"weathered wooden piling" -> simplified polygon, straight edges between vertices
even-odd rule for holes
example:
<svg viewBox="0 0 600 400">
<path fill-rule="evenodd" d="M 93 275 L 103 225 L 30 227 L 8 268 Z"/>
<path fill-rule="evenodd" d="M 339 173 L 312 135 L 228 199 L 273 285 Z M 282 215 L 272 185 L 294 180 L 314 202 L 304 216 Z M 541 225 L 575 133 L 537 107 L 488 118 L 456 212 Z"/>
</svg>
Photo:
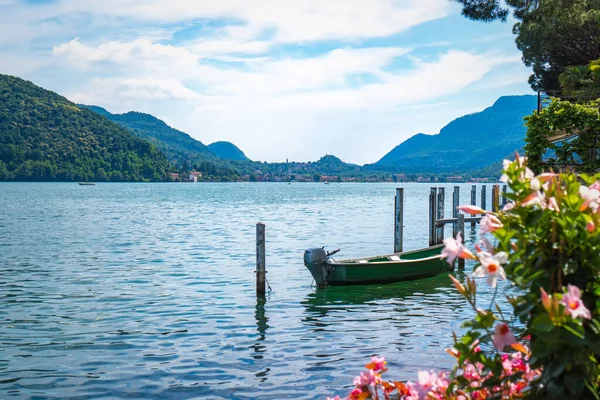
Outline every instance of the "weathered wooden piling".
<svg viewBox="0 0 600 400">
<path fill-rule="evenodd" d="M 487 198 L 486 189 L 486 185 L 482 185 L 481 192 L 481 208 L 485 210 L 486 208 L 486 202 Z"/>
<path fill-rule="evenodd" d="M 395 217 L 394 246 L 394 253 L 398 253 L 403 251 L 403 220 L 404 188 L 396 188 L 395 205 Z"/>
<path fill-rule="evenodd" d="M 265 240 L 265 224 L 260 222 L 256 226 L 256 293 L 258 297 L 265 296 L 266 263 Z"/>
<path fill-rule="evenodd" d="M 492 211 L 496 213 L 499 209 L 499 204 L 500 206 L 499 200 L 500 188 L 498 184 L 494 184 L 492 187 Z"/>
<path fill-rule="evenodd" d="M 506 195 L 507 191 L 507 185 L 503 185 L 502 194 L 503 192 L 502 199 L 502 206 L 504 207 L 507 203 L 507 199 Z"/>
<path fill-rule="evenodd" d="M 460 213 L 458 213 L 457 220 L 457 227 L 458 233 L 459 231 L 463 240 L 464 240 L 465 230 L 464 223 L 465 225 L 465 218 L 464 214 Z M 460 258 L 458 258 L 458 268 L 460 269 L 464 269 L 465 263 L 464 259 Z"/>
<path fill-rule="evenodd" d="M 453 196 L 452 215 L 453 218 L 457 218 L 459 214 L 460 214 L 458 210 L 460 198 L 460 187 L 458 186 L 454 186 Z M 459 224 L 455 223 L 453 225 L 453 237 L 456 237 L 457 233 L 459 232 L 458 225 Z"/>
<path fill-rule="evenodd" d="M 439 187 L 438 190 L 437 218 L 438 220 L 444 218 L 445 198 L 445 187 Z M 436 243 L 439 244 L 443 242 L 444 236 L 444 226 L 443 224 L 437 227 L 436 239 Z"/>
<path fill-rule="evenodd" d="M 437 230 L 437 226 L 436 222 L 437 218 L 437 188 L 431 188 L 429 198 L 429 246 L 433 246 L 437 244 L 436 234 Z"/>
<path fill-rule="evenodd" d="M 476 191 L 477 193 L 476 185 L 472 185 L 471 196 L 471 205 L 475 206 L 476 204 Z M 471 222 L 471 228 L 475 228 L 475 222 Z M 470 216 L 474 217 L 475 215 L 473 214 Z"/>
</svg>

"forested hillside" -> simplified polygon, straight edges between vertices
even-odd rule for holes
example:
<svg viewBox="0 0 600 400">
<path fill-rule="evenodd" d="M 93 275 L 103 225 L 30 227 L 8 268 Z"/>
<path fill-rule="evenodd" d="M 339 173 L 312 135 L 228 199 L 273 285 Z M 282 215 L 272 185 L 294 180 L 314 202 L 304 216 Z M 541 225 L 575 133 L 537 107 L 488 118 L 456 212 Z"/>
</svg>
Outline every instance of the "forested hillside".
<svg viewBox="0 0 600 400">
<path fill-rule="evenodd" d="M 82 109 L 58 94 L 43 89 L 30 82 L 12 76 L 0 75 L 0 180 L 37 181 L 158 181 L 167 179 L 170 166 L 165 156 L 149 142 L 134 136 L 129 132 L 105 117 L 86 109 Z"/>
</svg>

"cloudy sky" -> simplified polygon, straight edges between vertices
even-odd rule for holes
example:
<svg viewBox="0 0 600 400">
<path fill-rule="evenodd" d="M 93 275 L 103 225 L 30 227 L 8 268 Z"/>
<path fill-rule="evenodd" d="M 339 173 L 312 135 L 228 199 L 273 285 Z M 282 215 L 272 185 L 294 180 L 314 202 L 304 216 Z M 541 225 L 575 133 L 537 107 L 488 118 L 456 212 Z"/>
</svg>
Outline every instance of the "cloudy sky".
<svg viewBox="0 0 600 400">
<path fill-rule="evenodd" d="M 488 107 L 501 95 L 532 93 L 526 82 L 530 72 L 523 66 L 511 32 L 511 24 L 471 22 L 461 17 L 459 5 L 443 0 L 0 0 L 0 73 L 20 76 L 77 102 L 98 105 L 118 114 L 132 110 L 150 113 L 207 144 L 220 140 L 235 142 L 251 159 L 263 161 L 311 161 L 332 153 L 346 161 L 360 164 L 374 162 L 394 147 L 417 132 L 436 133 L 453 118 Z"/>
</svg>

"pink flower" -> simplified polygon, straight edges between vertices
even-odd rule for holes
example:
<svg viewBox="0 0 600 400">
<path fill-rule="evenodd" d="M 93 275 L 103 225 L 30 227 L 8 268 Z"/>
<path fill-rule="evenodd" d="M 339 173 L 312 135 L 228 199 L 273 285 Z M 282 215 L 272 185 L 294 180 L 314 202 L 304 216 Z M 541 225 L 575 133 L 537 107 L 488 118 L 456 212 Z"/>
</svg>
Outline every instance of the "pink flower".
<svg viewBox="0 0 600 400">
<path fill-rule="evenodd" d="M 543 200 L 543 198 L 540 192 L 539 191 L 535 191 L 526 197 L 521 203 L 522 206 L 541 205 Z"/>
<path fill-rule="evenodd" d="M 592 189 L 582 185 L 579 189 L 580 195 L 584 201 L 580 207 L 580 211 L 584 211 L 589 207 L 593 209 L 594 211 L 598 209 L 598 200 L 600 196 L 600 191 L 597 189 Z"/>
<path fill-rule="evenodd" d="M 555 197 L 550 197 L 546 206 L 546 208 L 552 211 L 560 212 L 560 207 L 559 207 Z"/>
<path fill-rule="evenodd" d="M 573 318 L 581 317 L 587 319 L 591 319 L 591 315 L 590 311 L 586 308 L 581 299 L 581 293 L 579 288 L 573 285 L 568 285 L 568 292 L 563 295 L 561 302 L 565 307 L 565 312 Z"/>
<path fill-rule="evenodd" d="M 471 251 L 466 248 L 462 243 L 462 238 L 460 232 L 456 235 L 456 239 L 449 238 L 444 240 L 444 244 L 445 246 L 441 253 L 442 258 L 446 259 L 449 264 L 452 264 L 456 258 L 469 258 L 474 259 L 476 258 Z"/>
<path fill-rule="evenodd" d="M 492 340 L 495 347 L 501 352 L 505 347 L 516 343 L 516 340 L 514 336 L 507 323 L 502 322 L 496 325 L 494 334 L 492 336 Z"/>
<path fill-rule="evenodd" d="M 535 178 L 532 178 L 530 182 L 530 188 L 535 191 L 539 191 L 541 188 L 541 184 L 539 179 Z"/>
<path fill-rule="evenodd" d="M 515 205 L 513 202 L 507 202 L 504 206 L 502 210 L 503 212 L 507 212 L 513 209 L 514 209 Z"/>
<path fill-rule="evenodd" d="M 547 312 L 550 312 L 551 308 L 551 301 L 550 297 L 547 293 L 543 288 L 540 288 L 541 294 L 542 305 Z"/>
<path fill-rule="evenodd" d="M 418 372 L 418 381 L 421 386 L 428 387 L 432 387 L 436 385 L 437 381 L 437 375 L 433 372 L 429 372 L 421 370 L 419 371 Z"/>
<path fill-rule="evenodd" d="M 599 181 L 596 181 L 591 185 L 588 187 L 593 190 L 599 190 L 600 192 L 600 183 Z"/>
<path fill-rule="evenodd" d="M 373 356 L 371 359 L 371 363 L 367 364 L 366 367 L 367 369 L 371 369 L 377 372 L 383 371 L 387 368 L 385 366 L 386 364 L 385 357 L 379 357 Z"/>
<path fill-rule="evenodd" d="M 505 264 L 509 258 L 505 252 L 500 252 L 496 254 L 492 255 L 486 252 L 477 253 L 481 264 L 473 273 L 473 277 L 480 277 L 487 276 L 487 283 L 492 287 L 496 287 L 498 275 L 502 279 L 506 279 L 506 274 L 501 264 Z"/>
<path fill-rule="evenodd" d="M 479 234 L 482 236 L 489 232 L 493 232 L 503 227 L 502 223 L 495 215 L 488 214 L 483 217 L 480 221 L 480 230 Z"/>
<path fill-rule="evenodd" d="M 586 230 L 590 233 L 594 232 L 595 230 L 595 225 L 593 221 L 588 221 L 586 225 Z"/>
<path fill-rule="evenodd" d="M 478 215 L 483 214 L 487 214 L 488 212 L 479 207 L 472 205 L 464 205 L 457 208 L 461 211 L 462 211 L 467 214 L 473 214 Z"/>
</svg>

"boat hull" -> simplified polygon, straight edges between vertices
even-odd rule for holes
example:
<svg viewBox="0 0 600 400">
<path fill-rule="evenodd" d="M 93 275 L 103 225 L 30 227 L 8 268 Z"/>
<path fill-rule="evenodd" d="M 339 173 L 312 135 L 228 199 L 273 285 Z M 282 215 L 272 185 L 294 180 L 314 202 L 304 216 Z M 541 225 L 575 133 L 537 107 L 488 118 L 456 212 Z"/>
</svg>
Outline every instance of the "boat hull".
<svg viewBox="0 0 600 400">
<path fill-rule="evenodd" d="M 330 260 L 326 263 L 325 268 L 315 268 L 309 269 L 318 286 L 334 286 L 391 283 L 408 280 L 413 280 L 430 277 L 447 272 L 452 271 L 453 267 L 447 264 L 441 257 L 442 245 L 408 252 L 360 259 L 336 261 Z M 396 256 L 400 260 L 395 260 Z"/>
</svg>

